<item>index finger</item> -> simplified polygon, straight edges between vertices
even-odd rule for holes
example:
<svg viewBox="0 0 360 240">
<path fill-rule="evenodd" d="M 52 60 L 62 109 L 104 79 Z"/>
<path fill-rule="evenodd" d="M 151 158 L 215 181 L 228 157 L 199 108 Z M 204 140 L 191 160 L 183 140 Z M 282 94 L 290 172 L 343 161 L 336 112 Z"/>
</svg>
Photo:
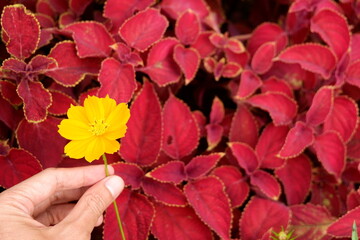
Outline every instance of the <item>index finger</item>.
<svg viewBox="0 0 360 240">
<path fill-rule="evenodd" d="M 6 201 L 10 201 L 11 205 L 30 215 L 32 215 L 36 205 L 42 202 L 58 191 L 78 188 L 92 185 L 105 177 L 104 165 L 96 165 L 92 166 L 71 168 L 50 168 L 45 170 L 18 184 L 2 193 L 2 200 L 0 197 L 0 200 Z M 113 175 L 114 169 L 109 165 L 109 173 Z"/>
</svg>

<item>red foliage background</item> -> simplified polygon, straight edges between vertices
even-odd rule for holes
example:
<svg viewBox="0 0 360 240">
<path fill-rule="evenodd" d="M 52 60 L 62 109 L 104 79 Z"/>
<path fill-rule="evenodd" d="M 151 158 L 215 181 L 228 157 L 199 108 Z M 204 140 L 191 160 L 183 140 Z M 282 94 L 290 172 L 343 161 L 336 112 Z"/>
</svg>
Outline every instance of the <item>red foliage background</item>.
<svg viewBox="0 0 360 240">
<path fill-rule="evenodd" d="M 110 96 L 118 102 L 128 102 L 132 110 L 127 133 L 121 141 L 120 153 L 108 156 L 118 175 L 124 178 L 127 187 L 117 200 L 127 239 L 271 239 L 272 232 L 293 231 L 298 240 L 313 239 L 350 239 L 353 220 L 360 226 L 359 160 L 360 156 L 360 137 L 358 103 L 360 96 L 360 2 L 353 0 L 262 0 L 258 1 L 208 0 L 111 0 L 101 1 L 79 0 L 2 1 L 0 57 L 2 62 L 0 80 L 0 185 L 6 189 L 48 167 L 71 167 L 89 164 L 84 160 L 74 160 L 64 156 L 63 149 L 66 142 L 57 132 L 57 127 L 70 105 L 81 104 L 87 95 Z M 117 239 L 119 235 L 113 210 L 111 206 L 106 212 L 104 225 L 94 231 L 93 239 Z M 91 164 L 101 164 L 100 160 Z"/>
</svg>

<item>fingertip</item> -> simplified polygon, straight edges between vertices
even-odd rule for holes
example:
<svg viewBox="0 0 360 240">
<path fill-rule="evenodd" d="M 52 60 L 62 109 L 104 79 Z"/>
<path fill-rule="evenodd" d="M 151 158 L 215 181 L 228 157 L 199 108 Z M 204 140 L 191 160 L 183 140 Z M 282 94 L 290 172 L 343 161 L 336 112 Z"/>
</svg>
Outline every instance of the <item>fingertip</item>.
<svg viewBox="0 0 360 240">
<path fill-rule="evenodd" d="M 124 187 L 124 182 L 122 178 L 116 175 L 115 175 L 108 177 L 108 178 L 105 183 L 105 186 L 109 191 L 114 199 L 117 198 L 122 191 Z"/>
</svg>

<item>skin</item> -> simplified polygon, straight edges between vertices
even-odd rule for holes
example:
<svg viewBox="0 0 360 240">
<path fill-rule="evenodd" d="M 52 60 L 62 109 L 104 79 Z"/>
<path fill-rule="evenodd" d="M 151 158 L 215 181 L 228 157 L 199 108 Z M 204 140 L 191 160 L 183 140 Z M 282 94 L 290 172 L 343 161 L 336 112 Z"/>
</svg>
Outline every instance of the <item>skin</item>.
<svg viewBox="0 0 360 240">
<path fill-rule="evenodd" d="M 34 240 L 46 240 L 50 239 L 55 240 L 86 240 L 90 239 L 93 227 L 101 225 L 103 219 L 103 213 L 105 210 L 120 193 L 124 187 L 124 181 L 119 177 L 114 175 L 105 178 L 104 165 L 97 165 L 88 167 L 47 169 L 36 175 L 0 193 L 0 227 L 0 239 L 5 240 L 21 239 Z M 109 171 L 110 175 L 114 174 L 114 169 L 109 165 Z M 76 204 L 70 202 L 78 200 Z"/>
</svg>

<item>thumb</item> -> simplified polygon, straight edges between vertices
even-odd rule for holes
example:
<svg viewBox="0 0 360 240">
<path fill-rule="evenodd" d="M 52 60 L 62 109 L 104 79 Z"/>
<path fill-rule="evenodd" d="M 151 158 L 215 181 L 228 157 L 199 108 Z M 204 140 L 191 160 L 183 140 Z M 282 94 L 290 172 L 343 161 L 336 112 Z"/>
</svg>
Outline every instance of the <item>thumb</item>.
<svg viewBox="0 0 360 240">
<path fill-rule="evenodd" d="M 87 190 L 79 200 L 72 211 L 69 214 L 61 223 L 69 225 L 78 231 L 85 232 L 83 233 L 89 234 L 97 224 L 99 218 L 110 204 L 111 204 L 122 191 L 124 187 L 124 181 L 119 177 L 114 175 L 106 178 L 96 184 Z"/>
</svg>

